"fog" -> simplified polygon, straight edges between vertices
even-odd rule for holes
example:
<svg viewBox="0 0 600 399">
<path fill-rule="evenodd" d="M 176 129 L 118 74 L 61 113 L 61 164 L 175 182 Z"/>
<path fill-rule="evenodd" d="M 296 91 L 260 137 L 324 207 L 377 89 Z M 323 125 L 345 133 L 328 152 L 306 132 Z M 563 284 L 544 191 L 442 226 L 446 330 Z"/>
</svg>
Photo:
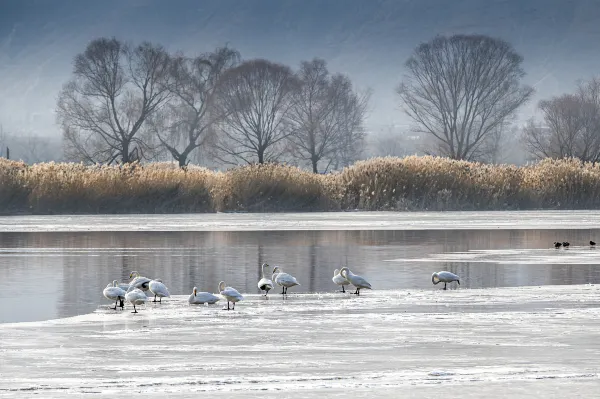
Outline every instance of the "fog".
<svg viewBox="0 0 600 399">
<path fill-rule="evenodd" d="M 297 67 L 300 61 L 320 57 L 328 61 L 330 70 L 347 74 L 359 89 L 372 89 L 369 113 L 365 125 L 371 135 L 368 155 L 388 155 L 375 150 L 380 137 L 390 130 L 405 135 L 410 132 L 410 122 L 400 109 L 399 101 L 394 92 L 404 73 L 404 63 L 416 45 L 439 34 L 478 33 L 499 37 L 511 43 L 524 58 L 525 83 L 536 88 L 534 99 L 520 109 L 516 121 L 518 125 L 536 114 L 538 100 L 572 90 L 578 80 L 593 77 L 599 60 L 600 31 L 596 23 L 600 16 L 600 4 L 591 0 L 564 1 L 560 0 L 493 0 L 483 4 L 476 0 L 462 0 L 449 3 L 441 0 L 403 1 L 380 0 L 365 2 L 361 0 L 299 1 L 252 0 L 243 2 L 228 0 L 219 2 L 183 0 L 166 3 L 157 0 L 115 1 L 80 4 L 63 0 L 48 2 L 29 0 L 4 0 L 0 6 L 0 123 L 6 133 L 18 138 L 41 135 L 58 144 L 61 134 L 55 119 L 56 100 L 61 87 L 71 76 L 73 57 L 84 49 L 89 41 L 100 36 L 115 37 L 136 42 L 146 40 L 161 43 L 169 50 L 197 54 L 227 44 L 238 49 L 244 58 L 261 57 Z M 54 145 L 38 160 L 61 159 Z M 401 153 L 415 153 L 420 149 L 406 145 Z M 14 157 L 28 157 L 20 154 L 19 144 L 15 144 Z M 519 162 L 520 156 L 507 162 Z"/>
</svg>

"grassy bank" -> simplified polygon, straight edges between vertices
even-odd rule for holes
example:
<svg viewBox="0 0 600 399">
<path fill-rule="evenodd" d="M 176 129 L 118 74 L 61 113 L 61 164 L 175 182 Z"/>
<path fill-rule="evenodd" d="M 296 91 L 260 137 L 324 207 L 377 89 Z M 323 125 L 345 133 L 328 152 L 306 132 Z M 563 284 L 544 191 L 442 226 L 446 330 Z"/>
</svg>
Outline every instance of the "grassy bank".
<svg viewBox="0 0 600 399">
<path fill-rule="evenodd" d="M 293 167 L 281 165 L 257 165 L 235 168 L 225 172 L 213 172 L 203 168 L 192 167 L 185 171 L 166 164 L 115 166 L 90 166 L 48 163 L 29 166 L 20 162 L 0 159 L 0 213 L 5 214 L 29 213 L 38 214 L 82 213 L 167 213 L 233 211 L 328 211 L 357 209 L 364 210 L 492 210 L 515 209 L 600 209 L 600 166 L 580 163 L 576 160 L 546 161 L 523 167 L 479 164 L 432 157 L 408 157 L 404 158 L 378 158 L 359 162 L 337 174 L 317 175 Z"/>
</svg>

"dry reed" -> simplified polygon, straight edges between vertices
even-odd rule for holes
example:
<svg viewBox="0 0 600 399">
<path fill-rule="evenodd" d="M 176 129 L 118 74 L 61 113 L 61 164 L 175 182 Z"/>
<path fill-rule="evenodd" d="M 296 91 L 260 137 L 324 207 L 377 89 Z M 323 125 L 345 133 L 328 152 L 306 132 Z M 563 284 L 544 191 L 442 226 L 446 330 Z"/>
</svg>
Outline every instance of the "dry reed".
<svg viewBox="0 0 600 399">
<path fill-rule="evenodd" d="M 492 210 L 515 209 L 600 209 L 600 166 L 572 159 L 543 161 L 522 167 L 506 165 L 490 165 L 432 157 L 408 157 L 403 159 L 388 157 L 360 161 L 336 174 L 318 175 L 290 166 L 270 164 L 239 167 L 223 172 L 214 172 L 200 167 L 178 168 L 169 163 L 116 166 L 85 166 L 80 164 L 46 163 L 32 165 L 0 159 L 0 212 L 4 214 L 27 213 L 41 214 L 66 213 L 166 213 L 232 211 L 302 211 L 358 209 L 363 210 Z"/>
</svg>

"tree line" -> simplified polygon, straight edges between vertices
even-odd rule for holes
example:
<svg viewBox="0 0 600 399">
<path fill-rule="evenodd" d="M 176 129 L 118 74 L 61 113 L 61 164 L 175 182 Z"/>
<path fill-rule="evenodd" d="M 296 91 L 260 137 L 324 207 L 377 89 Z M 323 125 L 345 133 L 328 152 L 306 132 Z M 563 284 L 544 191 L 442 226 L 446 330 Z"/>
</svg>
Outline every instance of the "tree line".
<svg viewBox="0 0 600 399">
<path fill-rule="evenodd" d="M 361 157 L 365 149 L 365 124 L 371 92 L 358 90 L 347 75 L 330 72 L 325 60 L 318 58 L 302 62 L 297 69 L 264 59 L 243 60 L 238 50 L 226 47 L 193 57 L 180 53 L 171 54 L 162 46 L 147 42 L 134 45 L 112 38 L 98 38 L 89 43 L 85 50 L 74 58 L 72 77 L 64 86 L 57 101 L 57 120 L 62 130 L 66 159 L 91 163 L 122 163 L 170 158 L 183 167 L 198 157 L 209 158 L 221 164 L 260 163 L 285 160 L 310 168 L 316 173 L 347 166 Z M 518 135 L 513 121 L 518 110 L 531 99 L 535 89 L 524 84 L 523 58 L 507 41 L 483 35 L 438 36 L 417 46 L 405 64 L 405 73 L 396 91 L 404 112 L 413 121 L 413 131 L 424 139 L 422 151 L 459 160 L 498 162 L 498 152 L 517 136 L 535 157 L 577 157 L 585 161 L 597 161 L 600 157 L 600 80 L 582 82 L 576 92 L 539 102 L 544 118 L 542 124 L 531 121 Z"/>
</svg>

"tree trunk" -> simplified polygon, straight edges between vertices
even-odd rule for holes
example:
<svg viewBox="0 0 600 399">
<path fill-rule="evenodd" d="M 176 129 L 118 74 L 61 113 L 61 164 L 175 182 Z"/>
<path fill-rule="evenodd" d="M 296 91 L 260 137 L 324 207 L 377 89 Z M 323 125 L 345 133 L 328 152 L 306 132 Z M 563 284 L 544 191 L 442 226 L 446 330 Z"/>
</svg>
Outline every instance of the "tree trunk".
<svg viewBox="0 0 600 399">
<path fill-rule="evenodd" d="M 122 149 L 122 163 L 125 164 L 130 162 L 129 146 L 129 142 L 123 142 Z"/>
<path fill-rule="evenodd" d="M 258 158 L 258 162 L 259 164 L 263 164 L 264 162 L 264 151 L 265 150 L 261 149 L 257 151 Z"/>
<path fill-rule="evenodd" d="M 314 158 L 312 158 L 311 161 L 312 163 L 313 173 L 318 174 L 318 168 L 317 166 L 318 160 Z"/>
</svg>

